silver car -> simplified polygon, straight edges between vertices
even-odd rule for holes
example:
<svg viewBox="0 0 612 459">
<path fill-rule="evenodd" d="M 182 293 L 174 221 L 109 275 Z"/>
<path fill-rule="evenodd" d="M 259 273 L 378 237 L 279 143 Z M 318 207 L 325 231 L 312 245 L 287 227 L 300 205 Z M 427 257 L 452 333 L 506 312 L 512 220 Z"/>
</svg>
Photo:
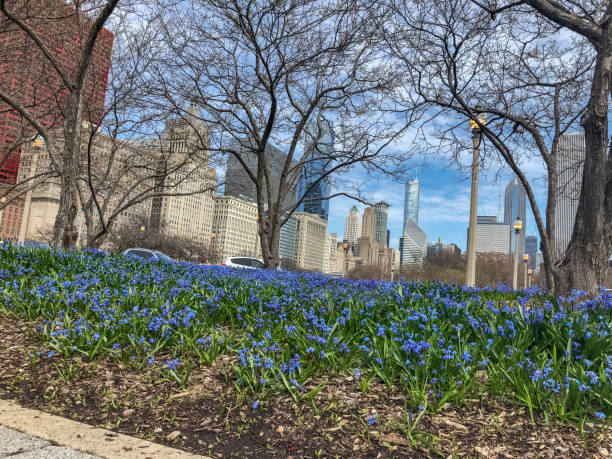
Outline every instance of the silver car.
<svg viewBox="0 0 612 459">
<path fill-rule="evenodd" d="M 161 260 L 167 262 L 173 262 L 173 260 L 162 252 L 154 250 L 141 248 L 129 248 L 123 252 L 123 256 L 131 257 L 135 257 L 150 260 Z"/>
</svg>

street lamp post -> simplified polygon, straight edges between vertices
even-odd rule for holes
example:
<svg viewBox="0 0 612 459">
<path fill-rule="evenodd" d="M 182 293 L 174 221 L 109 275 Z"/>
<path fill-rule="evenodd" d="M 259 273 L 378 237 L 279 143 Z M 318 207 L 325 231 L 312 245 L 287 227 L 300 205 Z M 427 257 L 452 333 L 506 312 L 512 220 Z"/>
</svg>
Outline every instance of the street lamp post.
<svg viewBox="0 0 612 459">
<path fill-rule="evenodd" d="M 475 285 L 476 253 L 476 235 L 477 213 L 478 189 L 479 157 L 479 152 L 480 144 L 482 139 L 481 126 L 486 123 L 486 119 L 484 115 L 478 115 L 478 123 L 474 120 L 470 119 L 470 127 L 472 131 L 473 151 L 472 174 L 470 204 L 470 214 L 469 219 L 467 263 L 466 284 L 471 286 Z"/>
<path fill-rule="evenodd" d="M 523 256 L 524 268 L 524 288 L 527 288 L 528 274 L 528 266 L 529 256 L 528 254 L 524 254 Z"/>
<path fill-rule="evenodd" d="M 518 275 L 519 253 L 518 247 L 519 245 L 519 235 L 522 228 L 522 222 L 520 219 L 516 219 L 514 223 L 515 237 L 515 252 L 513 272 L 513 289 L 517 290 L 518 286 Z"/>
<path fill-rule="evenodd" d="M 531 284 L 532 276 L 532 271 L 533 273 L 532 269 L 528 269 L 527 271 L 528 275 L 528 285 L 530 288 Z"/>
</svg>

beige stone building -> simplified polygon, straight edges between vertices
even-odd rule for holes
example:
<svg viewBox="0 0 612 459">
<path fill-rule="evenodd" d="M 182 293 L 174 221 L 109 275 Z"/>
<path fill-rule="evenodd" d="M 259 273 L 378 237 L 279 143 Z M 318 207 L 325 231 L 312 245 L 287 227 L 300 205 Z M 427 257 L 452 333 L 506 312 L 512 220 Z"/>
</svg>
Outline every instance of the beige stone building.
<svg viewBox="0 0 612 459">
<path fill-rule="evenodd" d="M 131 205 L 123 211 L 120 210 L 126 203 L 144 189 L 151 187 L 151 183 L 139 183 L 133 172 L 126 173 L 126 168 L 121 166 L 129 162 L 131 158 L 138 157 L 140 161 L 147 153 L 128 143 L 118 141 L 98 132 L 94 136 L 91 144 L 92 174 L 98 181 L 96 196 L 106 223 L 111 215 L 116 214 L 115 225 L 119 226 L 135 220 L 149 219 L 152 204 L 148 200 Z M 25 193 L 22 218 L 19 230 L 19 241 L 31 240 L 44 241 L 50 238 L 59 207 L 60 189 L 60 179 L 54 175 L 48 175 L 54 169 L 43 140 L 35 140 L 22 146 L 22 151 L 18 179 L 18 183 L 26 180 L 31 189 Z M 87 226 L 83 207 L 79 199 L 79 210 L 75 223 L 78 230 L 77 245 L 85 246 L 87 238 Z M 91 194 L 86 184 L 82 182 L 81 192 L 86 204 L 90 201 Z M 91 213 L 91 223 L 93 230 L 99 226 L 99 212 L 96 210 Z M 83 155 L 87 153 L 89 136 L 84 136 L 82 146 Z M 108 167 L 110 160 L 118 167 Z M 35 177 L 45 177 L 44 180 Z"/>
<path fill-rule="evenodd" d="M 326 240 L 327 222 L 317 215 L 300 212 L 294 214 L 297 221 L 295 251 L 295 259 L 298 267 L 309 270 L 322 271 L 324 267 Z"/>
<path fill-rule="evenodd" d="M 166 196 L 160 196 L 153 199 L 151 207 L 151 227 L 165 234 L 184 237 L 198 241 L 204 244 L 209 244 L 211 240 L 214 208 L 214 190 L 217 182 L 215 170 L 208 166 L 208 130 L 205 124 L 200 118 L 195 107 L 190 107 L 184 118 L 171 120 L 166 123 L 162 143 L 163 160 L 172 171 L 160 186 L 160 192 L 170 194 Z"/>
<path fill-rule="evenodd" d="M 337 233 L 331 233 L 326 235 L 324 252 L 323 271 L 325 273 L 337 272 L 337 257 L 336 257 L 338 237 Z"/>
<path fill-rule="evenodd" d="M 257 204 L 241 200 L 232 196 L 216 196 L 214 200 L 214 211 L 212 223 L 213 246 L 218 252 L 223 260 L 231 256 L 241 255 L 250 256 L 258 256 L 260 250 L 257 229 Z"/>
<path fill-rule="evenodd" d="M 364 209 L 361 230 L 361 238 L 369 238 L 370 241 L 374 241 L 376 232 L 376 215 L 374 207 L 368 207 Z"/>
</svg>

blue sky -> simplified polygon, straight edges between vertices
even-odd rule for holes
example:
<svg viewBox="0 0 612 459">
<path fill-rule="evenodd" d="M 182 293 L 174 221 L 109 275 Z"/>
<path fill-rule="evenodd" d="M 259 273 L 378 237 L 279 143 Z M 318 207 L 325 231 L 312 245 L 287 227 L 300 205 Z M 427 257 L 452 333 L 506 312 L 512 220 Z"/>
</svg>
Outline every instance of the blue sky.
<svg viewBox="0 0 612 459">
<path fill-rule="evenodd" d="M 414 170 L 420 181 L 420 195 L 419 224 L 427 234 L 429 242 L 435 242 L 439 236 L 444 243 L 456 243 L 463 252 L 466 248 L 467 229 L 469 217 L 470 179 L 463 170 L 450 168 L 442 159 L 434 159 L 424 163 L 422 159 L 415 163 Z M 388 180 L 370 180 L 366 192 L 373 201 L 386 200 L 390 205 L 388 223 L 390 234 L 390 245 L 397 249 L 402 228 L 404 197 L 404 183 Z M 498 215 L 500 192 L 501 198 L 500 216 L 503 220 L 504 191 L 507 184 L 514 175 L 508 170 L 502 169 L 498 177 L 496 171 L 481 171 L 479 183 L 478 215 Z M 331 199 L 328 232 L 337 232 L 340 239 L 343 234 L 346 215 L 352 206 L 356 204 L 362 215 L 365 205 L 344 197 Z M 535 160 L 523 167 L 535 190 L 540 209 L 543 214 L 545 203 L 545 184 L 541 178 L 543 166 L 539 161 Z M 539 237 L 531 209 L 527 201 L 527 235 L 535 235 Z M 406 176 L 407 181 L 414 179 L 414 172 Z"/>
</svg>

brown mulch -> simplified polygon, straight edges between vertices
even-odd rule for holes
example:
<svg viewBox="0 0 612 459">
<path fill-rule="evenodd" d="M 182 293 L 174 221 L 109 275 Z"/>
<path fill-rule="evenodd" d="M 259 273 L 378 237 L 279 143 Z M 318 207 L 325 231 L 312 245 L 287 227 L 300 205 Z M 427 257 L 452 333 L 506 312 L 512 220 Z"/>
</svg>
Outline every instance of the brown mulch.
<svg viewBox="0 0 612 459">
<path fill-rule="evenodd" d="M 238 404 L 229 358 L 219 360 L 211 367 L 194 370 L 187 389 L 159 378 L 159 374 L 149 369 L 137 371 L 110 359 L 94 362 L 86 362 L 77 357 L 65 361 L 58 357 L 40 357 L 35 365 L 31 364 L 30 354 L 45 350 L 33 331 L 33 325 L 0 314 L 0 398 L 13 400 L 26 406 L 196 453 L 216 457 L 373 457 L 497 457 L 501 458 L 530 457 L 608 457 L 612 452 L 612 435 L 600 426 L 588 424 L 582 437 L 574 427 L 536 419 L 535 426 L 525 408 L 494 401 L 471 400 L 463 407 L 446 407 L 440 413 L 423 417 L 409 439 L 405 430 L 407 405 L 402 395 L 392 393 L 383 384 L 373 384 L 364 395 L 350 378 L 325 381 L 326 386 L 313 400 L 296 403 L 289 395 L 277 394 L 261 400 L 258 409 L 251 409 L 252 399 Z M 366 423 L 366 417 L 377 414 L 377 421 L 369 427 Z"/>
</svg>

